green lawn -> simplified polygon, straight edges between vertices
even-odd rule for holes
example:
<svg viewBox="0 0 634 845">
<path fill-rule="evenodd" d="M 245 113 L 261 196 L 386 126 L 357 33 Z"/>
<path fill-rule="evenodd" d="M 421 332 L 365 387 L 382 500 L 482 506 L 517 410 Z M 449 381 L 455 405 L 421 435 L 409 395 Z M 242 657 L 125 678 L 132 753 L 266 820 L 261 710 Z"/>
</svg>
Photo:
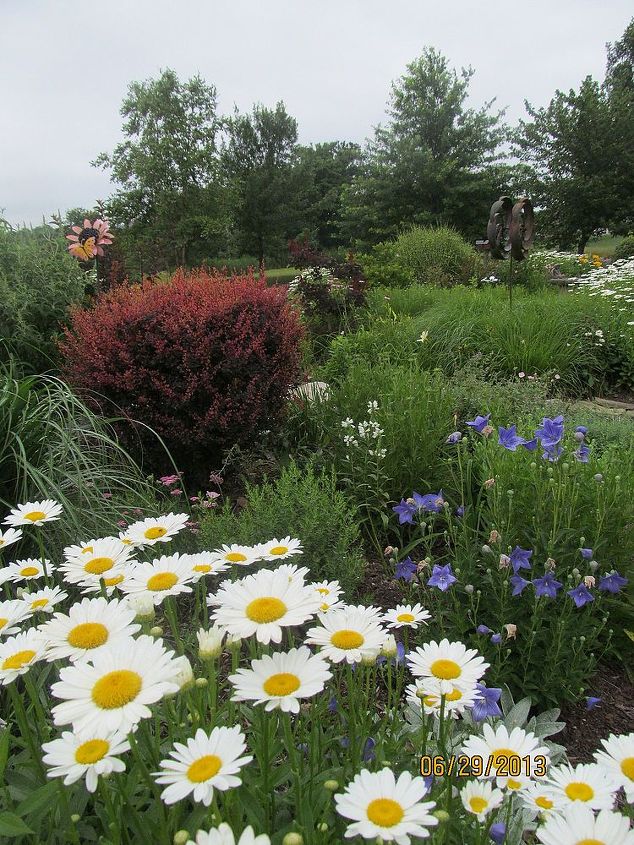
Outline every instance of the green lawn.
<svg viewBox="0 0 634 845">
<path fill-rule="evenodd" d="M 623 240 L 623 236 L 604 236 L 596 239 L 591 239 L 588 243 L 585 250 L 586 254 L 597 254 L 606 257 L 612 257 L 615 249 Z"/>
</svg>

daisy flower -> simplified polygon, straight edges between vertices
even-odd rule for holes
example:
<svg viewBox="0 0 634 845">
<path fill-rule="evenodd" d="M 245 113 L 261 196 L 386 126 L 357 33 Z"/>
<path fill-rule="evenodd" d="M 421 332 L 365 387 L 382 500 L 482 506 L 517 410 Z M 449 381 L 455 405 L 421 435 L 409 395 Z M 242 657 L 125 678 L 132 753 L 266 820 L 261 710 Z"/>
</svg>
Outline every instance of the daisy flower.
<svg viewBox="0 0 634 845">
<path fill-rule="evenodd" d="M 140 625 L 134 623 L 136 612 L 124 601 L 115 600 L 107 601 L 103 596 L 92 599 L 85 598 L 71 606 L 67 614 L 57 612 L 51 620 L 43 625 L 40 629 L 46 638 L 46 659 L 50 661 L 60 659 L 69 659 L 73 662 L 84 659 L 91 659 L 105 649 L 110 649 L 123 641 L 127 642 L 129 638 L 140 630 Z"/>
<path fill-rule="evenodd" d="M 375 774 L 363 769 L 346 788 L 344 792 L 335 794 L 336 809 L 340 815 L 354 821 L 348 827 L 345 834 L 346 838 L 357 836 L 373 840 L 379 837 L 385 842 L 395 841 L 400 845 L 410 845 L 410 836 L 426 838 L 430 835 L 429 828 L 439 823 L 430 811 L 435 807 L 435 802 L 420 802 L 428 790 L 422 777 L 414 777 L 408 772 L 401 773 L 397 780 L 390 768 L 384 768 Z"/>
<path fill-rule="evenodd" d="M 546 781 L 531 782 L 520 794 L 524 807 L 531 815 L 533 819 L 538 816 L 547 817 L 551 812 L 556 811 L 554 798 L 552 789 Z"/>
<path fill-rule="evenodd" d="M 171 541 L 172 537 L 181 531 L 189 520 L 189 514 L 169 514 L 156 518 L 147 518 L 129 525 L 125 533 L 135 547 L 154 546 L 158 541 L 163 543 Z"/>
<path fill-rule="evenodd" d="M 130 570 L 129 576 L 121 583 L 120 588 L 124 593 L 131 594 L 147 593 L 152 596 L 155 605 L 161 604 L 165 597 L 193 591 L 190 584 L 194 579 L 194 574 L 188 556 L 177 554 L 163 556 L 151 562 L 139 563 Z"/>
<path fill-rule="evenodd" d="M 0 642 L 0 685 L 6 685 L 15 680 L 18 676 L 26 673 L 32 665 L 43 657 L 44 641 L 40 632 L 34 628 L 25 631 Z"/>
<path fill-rule="evenodd" d="M 22 538 L 23 533 L 20 529 L 8 528 L 5 532 L 0 531 L 0 550 L 16 542 Z"/>
<path fill-rule="evenodd" d="M 460 797 L 463 805 L 468 812 L 474 814 L 477 818 L 478 822 L 483 822 L 487 814 L 501 805 L 504 795 L 501 790 L 493 788 L 492 784 L 488 781 L 470 780 L 465 785 L 460 791 Z"/>
<path fill-rule="evenodd" d="M 90 575 L 78 582 L 78 586 L 83 594 L 87 595 L 98 592 L 101 593 L 104 588 L 108 596 L 112 596 L 114 592 L 122 590 L 122 585 L 128 581 L 131 576 L 133 569 L 131 565 L 119 565 L 100 576 L 94 575 Z"/>
<path fill-rule="evenodd" d="M 60 566 L 65 581 L 78 584 L 88 579 L 95 580 L 98 584 L 100 578 L 108 578 L 114 570 L 119 570 L 128 563 L 132 552 L 132 548 L 123 544 L 118 538 L 110 537 L 91 541 L 82 548 L 77 546 L 67 547 L 64 552 L 65 560 Z M 78 548 L 82 549 L 76 554 L 70 554 Z"/>
<path fill-rule="evenodd" d="M 228 676 L 235 689 L 232 701 L 253 701 L 257 704 L 265 703 L 265 710 L 270 711 L 278 707 L 284 712 L 299 713 L 301 699 L 312 697 L 323 690 L 326 682 L 332 677 L 327 662 L 318 655 L 313 655 L 307 647 L 303 646 L 284 653 L 274 653 L 252 661 L 250 669 L 238 669 L 236 674 Z"/>
<path fill-rule="evenodd" d="M 216 622 L 227 629 L 228 633 L 243 638 L 255 635 L 260 643 L 281 642 L 283 627 L 301 625 L 317 611 L 318 600 L 304 584 L 289 580 L 286 574 L 271 570 L 263 569 L 256 573 L 233 583 L 225 581 L 215 597 L 208 599 L 209 605 L 218 605 L 212 615 Z"/>
<path fill-rule="evenodd" d="M 441 691 L 448 691 L 455 686 L 471 686 L 481 678 L 489 667 L 482 656 L 474 649 L 467 649 L 462 642 L 452 642 L 444 639 L 439 643 L 432 641 L 423 645 L 407 655 L 407 660 L 411 673 L 417 677 L 435 677 L 441 681 Z"/>
<path fill-rule="evenodd" d="M 320 603 L 318 609 L 320 618 L 322 614 L 327 613 L 334 609 L 341 609 L 344 607 L 344 603 L 339 599 L 335 593 L 331 593 L 330 595 L 324 596 L 316 592 L 318 598 Z"/>
<path fill-rule="evenodd" d="M 34 559 L 26 559 L 12 563 L 5 567 L 6 579 L 13 582 L 28 581 L 34 580 L 44 576 L 45 572 L 41 561 Z M 45 560 L 47 571 L 50 571 L 50 560 Z"/>
<path fill-rule="evenodd" d="M 169 759 L 161 761 L 160 765 L 163 771 L 153 773 L 157 783 L 167 785 L 161 795 L 162 800 L 169 805 L 192 795 L 193 800 L 210 806 L 215 789 L 222 791 L 241 785 L 241 778 L 236 776 L 240 769 L 253 760 L 252 756 L 241 756 L 246 749 L 245 737 L 239 727 L 215 727 L 208 736 L 200 727 L 193 738 L 188 739 L 186 745 L 176 743 Z"/>
<path fill-rule="evenodd" d="M 595 763 L 589 764 L 579 764 L 575 767 L 563 764 L 549 770 L 549 784 L 552 789 L 556 807 L 560 810 L 573 803 L 582 802 L 593 810 L 612 809 L 614 805 L 614 794 L 618 789 L 618 785 L 611 774 L 604 768 Z"/>
<path fill-rule="evenodd" d="M 98 728 L 90 728 L 79 732 L 65 731 L 60 738 L 41 745 L 44 752 L 43 761 L 49 768 L 48 777 L 62 777 L 64 785 L 68 786 L 85 777 L 87 790 L 92 794 L 96 791 L 99 776 L 125 771 L 125 764 L 115 756 L 131 749 L 124 733 L 103 731 Z"/>
<path fill-rule="evenodd" d="M 410 627 L 416 630 L 422 624 L 427 624 L 427 620 L 431 618 L 431 613 L 418 604 L 413 605 L 397 605 L 396 608 L 389 610 L 383 615 L 383 621 L 391 628 Z"/>
<path fill-rule="evenodd" d="M 58 585 L 53 588 L 46 587 L 33 592 L 22 592 L 21 601 L 26 605 L 27 609 L 30 613 L 41 612 L 48 613 L 52 613 L 55 606 L 59 603 L 68 598 L 68 594 L 62 590 Z"/>
<path fill-rule="evenodd" d="M 207 630 L 201 628 L 197 633 L 197 637 L 199 649 L 199 657 L 201 661 L 214 660 L 222 653 L 222 646 L 226 631 L 218 625 L 214 624 Z"/>
<path fill-rule="evenodd" d="M 198 580 L 206 575 L 211 575 L 216 576 L 228 569 L 228 565 L 216 557 L 215 553 L 211 552 L 201 552 L 199 553 L 184 555 L 187 559 L 194 575 L 194 579 Z"/>
<path fill-rule="evenodd" d="M 303 567 L 293 564 L 282 564 L 275 569 L 279 573 L 283 573 L 288 577 L 289 581 L 295 581 L 303 583 L 304 585 L 306 577 L 309 573 L 309 567 Z"/>
<path fill-rule="evenodd" d="M 320 618 L 321 626 L 309 629 L 305 643 L 320 646 L 322 655 L 335 663 L 345 661 L 349 663 L 360 663 L 365 658 L 377 657 L 387 634 L 372 613 L 372 608 L 346 606 L 341 609 L 331 610 Z"/>
<path fill-rule="evenodd" d="M 630 830 L 629 819 L 609 810 L 603 810 L 595 817 L 588 805 L 576 804 L 567 808 L 564 815 L 552 814 L 537 831 L 538 841 L 544 845 L 613 845 L 634 845 L 634 831 Z"/>
<path fill-rule="evenodd" d="M 63 510 L 62 506 L 54 500 L 49 499 L 41 501 L 29 502 L 11 509 L 11 513 L 4 519 L 4 524 L 12 526 L 31 525 L 41 526 L 44 522 L 48 522 L 58 520 Z"/>
<path fill-rule="evenodd" d="M 293 539 L 289 536 L 279 540 L 276 538 L 266 543 L 260 544 L 257 548 L 259 553 L 262 558 L 269 561 L 274 560 L 284 559 L 293 555 L 303 554 L 303 550 L 301 547 L 301 542 L 297 539 Z"/>
<path fill-rule="evenodd" d="M 314 590 L 318 594 L 321 599 L 326 600 L 332 599 L 337 600 L 342 593 L 342 589 L 338 581 L 323 581 L 309 584 L 310 588 Z"/>
<path fill-rule="evenodd" d="M 10 636 L 20 631 L 19 624 L 30 617 L 32 613 L 31 609 L 21 600 L 0 601 L 0 636 Z"/>
<path fill-rule="evenodd" d="M 461 749 L 461 754 L 481 757 L 483 762 L 483 772 L 490 771 L 490 777 L 496 777 L 497 788 L 521 789 L 528 785 L 531 775 L 546 774 L 545 769 L 549 760 L 549 752 L 547 748 L 539 745 L 539 741 L 532 732 L 527 732 L 516 726 L 510 733 L 504 725 L 498 725 L 495 730 L 488 724 L 483 724 L 482 736 L 473 735 L 467 738 Z M 505 772 L 518 765 L 516 758 L 520 759 L 520 774 L 510 777 L 506 774 L 496 774 L 499 767 Z"/>
<path fill-rule="evenodd" d="M 89 662 L 79 661 L 60 670 L 60 680 L 52 685 L 51 691 L 54 697 L 63 700 L 52 708 L 54 725 L 73 724 L 75 731 L 98 723 L 104 730 L 120 730 L 126 733 L 142 719 L 152 716 L 148 705 L 157 702 L 166 694 L 179 691 L 175 678 L 177 668 L 173 664 L 173 652 L 167 652 L 161 641 L 144 634 L 136 639 L 128 638 L 92 656 Z"/>
<path fill-rule="evenodd" d="M 237 841 L 233 832 L 228 823 L 224 822 L 217 828 L 211 829 L 207 832 L 201 830 L 197 831 L 196 840 L 189 840 L 186 845 L 270 845 L 270 839 L 267 834 L 255 835 L 252 827 L 248 826 Z"/>
<path fill-rule="evenodd" d="M 474 683 L 468 690 L 463 687 L 455 686 L 448 692 L 441 690 L 441 682 L 435 678 L 417 679 L 416 684 L 410 685 L 406 688 L 406 695 L 409 702 L 418 710 L 422 705 L 425 715 L 433 714 L 439 717 L 442 707 L 442 699 L 444 695 L 444 714 L 456 718 L 473 705 L 477 698 L 477 690 Z"/>
<path fill-rule="evenodd" d="M 234 543 L 229 545 L 224 545 L 219 549 L 214 550 L 211 554 L 217 562 L 227 565 L 234 565 L 247 566 L 262 559 L 258 549 L 260 547 L 252 547 Z"/>
<path fill-rule="evenodd" d="M 628 803 L 634 802 L 634 732 L 627 735 L 616 736 L 612 733 L 608 739 L 601 740 L 604 750 L 595 751 L 595 757 L 597 764 L 606 770 L 625 791 Z"/>
</svg>

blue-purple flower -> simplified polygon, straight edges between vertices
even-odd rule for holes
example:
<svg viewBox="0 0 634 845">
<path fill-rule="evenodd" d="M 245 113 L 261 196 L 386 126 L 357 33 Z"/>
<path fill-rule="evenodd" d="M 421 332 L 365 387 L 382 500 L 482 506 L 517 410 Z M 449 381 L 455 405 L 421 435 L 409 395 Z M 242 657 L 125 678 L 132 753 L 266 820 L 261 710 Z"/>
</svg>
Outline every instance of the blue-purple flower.
<svg viewBox="0 0 634 845">
<path fill-rule="evenodd" d="M 482 635 L 491 633 L 491 629 L 487 626 L 483 624 L 479 625 L 478 625 L 475 632 Z"/>
<path fill-rule="evenodd" d="M 487 414 L 486 416 L 477 415 L 475 420 L 466 422 L 467 426 L 471 427 L 479 433 L 482 433 L 484 428 L 488 425 L 490 420 L 491 414 Z"/>
<path fill-rule="evenodd" d="M 437 513 L 441 511 L 444 505 L 443 491 L 441 490 L 437 493 L 432 493 L 421 495 L 415 491 L 413 492 L 412 497 L 419 510 L 422 510 Z"/>
<path fill-rule="evenodd" d="M 503 845 L 506 838 L 506 824 L 503 822 L 494 822 L 489 829 L 489 836 L 492 841 L 497 845 Z"/>
<path fill-rule="evenodd" d="M 498 429 L 499 438 L 497 443 L 510 451 L 516 451 L 518 445 L 522 445 L 525 443 L 525 439 L 516 434 L 516 425 L 511 425 L 508 429 L 501 426 Z"/>
<path fill-rule="evenodd" d="M 547 460 L 551 462 L 556 462 L 563 453 L 563 447 L 556 445 L 546 445 L 542 454 L 542 459 Z"/>
<path fill-rule="evenodd" d="M 392 508 L 393 512 L 397 513 L 399 517 L 399 524 L 413 523 L 413 519 L 417 511 L 416 505 L 403 499 L 402 498 L 400 503 Z"/>
<path fill-rule="evenodd" d="M 584 463 L 588 463 L 590 453 L 590 449 L 586 444 L 581 444 L 573 453 L 573 455 L 578 462 Z"/>
<path fill-rule="evenodd" d="M 365 763 L 373 761 L 375 757 L 374 749 L 376 745 L 375 741 L 372 737 L 368 737 L 364 746 L 362 757 Z"/>
<path fill-rule="evenodd" d="M 444 566 L 434 565 L 431 575 L 427 582 L 427 586 L 436 587 L 444 592 L 457 580 L 452 571 L 450 563 Z"/>
<path fill-rule="evenodd" d="M 412 581 L 417 571 L 417 566 L 409 556 L 396 564 L 395 577 L 398 580 L 403 580 L 408 582 Z"/>
<path fill-rule="evenodd" d="M 532 550 L 525 550 L 518 546 L 516 546 L 512 551 L 510 555 L 510 562 L 514 572 L 516 575 L 520 569 L 531 569 L 530 559 L 533 553 Z"/>
<path fill-rule="evenodd" d="M 628 584 L 628 579 L 620 575 L 617 571 L 614 571 L 609 574 L 600 577 L 599 586 L 599 590 L 613 594 L 617 594 L 624 587 Z"/>
<path fill-rule="evenodd" d="M 512 592 L 512 596 L 521 595 L 522 591 L 531 583 L 520 575 L 516 574 L 511 576 L 509 580 L 513 588 Z"/>
<path fill-rule="evenodd" d="M 594 601 L 594 597 L 584 584 L 580 583 L 577 587 L 566 592 L 574 601 L 577 608 L 581 608 L 586 604 Z"/>
<path fill-rule="evenodd" d="M 465 510 L 465 506 L 461 505 L 456 508 L 456 509 L 455 513 L 457 517 L 461 518 L 464 516 Z"/>
<path fill-rule="evenodd" d="M 462 438 L 462 433 L 459 431 L 455 431 L 449 435 L 446 439 L 445 443 L 453 445 L 459 442 Z"/>
<path fill-rule="evenodd" d="M 477 683 L 477 697 L 471 709 L 471 713 L 474 721 L 479 722 L 483 721 L 486 717 L 498 717 L 503 715 L 498 703 L 500 699 L 502 690 L 498 688 L 489 688 L 481 683 Z"/>
<path fill-rule="evenodd" d="M 535 593 L 537 597 L 544 597 L 555 598 L 559 589 L 561 589 L 563 585 L 561 581 L 556 580 L 552 572 L 546 572 L 543 576 L 534 579 L 532 583 L 535 588 Z"/>
<path fill-rule="evenodd" d="M 495 644 L 496 645 L 501 643 L 502 638 L 501 634 L 497 633 L 496 633 L 491 636 L 491 642 Z"/>
<path fill-rule="evenodd" d="M 581 548 L 580 551 L 582 557 L 587 560 L 591 560 L 593 557 L 593 549 L 589 548 Z"/>
<path fill-rule="evenodd" d="M 586 709 L 589 711 L 593 709 L 599 705 L 602 701 L 601 697 L 587 696 L 586 699 Z"/>
<path fill-rule="evenodd" d="M 538 443 L 537 437 L 532 439 L 524 441 L 521 445 L 529 451 L 535 451 L 537 447 Z"/>
<path fill-rule="evenodd" d="M 547 450 L 560 443 L 564 432 L 564 421 L 562 415 L 552 419 L 545 417 L 543 418 L 541 426 L 536 429 L 534 435 L 540 442 L 543 448 Z"/>
</svg>

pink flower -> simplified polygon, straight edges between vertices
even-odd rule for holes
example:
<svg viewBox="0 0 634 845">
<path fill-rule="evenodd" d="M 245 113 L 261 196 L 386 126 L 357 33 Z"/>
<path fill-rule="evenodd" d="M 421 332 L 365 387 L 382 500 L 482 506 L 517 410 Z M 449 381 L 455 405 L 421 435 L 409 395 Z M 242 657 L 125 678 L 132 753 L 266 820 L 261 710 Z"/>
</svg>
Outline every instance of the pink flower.
<svg viewBox="0 0 634 845">
<path fill-rule="evenodd" d="M 96 255 L 104 256 L 103 246 L 111 244 L 113 239 L 112 234 L 109 230 L 109 223 L 99 218 L 92 222 L 87 218 L 83 220 L 83 226 L 71 226 L 73 234 L 65 236 L 71 243 L 68 247 L 69 252 L 81 261 L 92 260 Z"/>
<path fill-rule="evenodd" d="M 180 481 L 179 475 L 168 475 L 162 477 L 158 480 L 165 486 L 170 486 Z"/>
<path fill-rule="evenodd" d="M 128 525 L 127 524 L 125 520 L 119 520 L 117 523 L 118 526 L 122 528 L 124 528 Z"/>
<path fill-rule="evenodd" d="M 175 489 L 169 492 L 173 496 L 181 496 L 183 491 L 179 489 Z"/>
<path fill-rule="evenodd" d="M 112 498 L 112 493 L 108 492 L 104 492 L 103 491 L 102 496 L 104 499 L 108 499 Z"/>
<path fill-rule="evenodd" d="M 221 495 L 217 492 L 209 491 L 206 492 L 207 499 L 213 500 L 219 497 Z"/>
<path fill-rule="evenodd" d="M 190 498 L 190 502 L 195 503 L 199 502 L 200 501 L 198 496 L 191 496 Z"/>
</svg>

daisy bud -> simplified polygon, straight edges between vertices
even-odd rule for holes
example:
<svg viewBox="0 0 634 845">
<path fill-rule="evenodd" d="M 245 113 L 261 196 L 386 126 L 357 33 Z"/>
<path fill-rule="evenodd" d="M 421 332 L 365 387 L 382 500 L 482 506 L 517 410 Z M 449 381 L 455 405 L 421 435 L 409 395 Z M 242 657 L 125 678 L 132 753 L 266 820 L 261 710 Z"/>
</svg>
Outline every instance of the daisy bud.
<svg viewBox="0 0 634 845">
<path fill-rule="evenodd" d="M 172 662 L 175 670 L 175 675 L 174 682 L 178 684 L 180 690 L 184 690 L 192 686 L 194 682 L 194 676 L 192 667 L 188 658 L 184 655 L 174 658 Z"/>
<path fill-rule="evenodd" d="M 490 533 L 489 539 L 489 543 L 494 543 L 499 541 L 501 536 L 497 530 L 493 529 Z"/>
<path fill-rule="evenodd" d="M 376 664 L 376 660 L 380 653 L 380 650 L 369 650 L 362 656 L 361 663 L 367 666 L 372 666 Z"/>
<path fill-rule="evenodd" d="M 298 833 L 293 832 L 286 834 L 282 841 L 282 845 L 303 845 L 304 841 L 302 836 Z"/>
<path fill-rule="evenodd" d="M 432 815 L 436 817 L 441 824 L 449 821 L 450 817 L 449 813 L 445 810 L 440 809 L 433 812 Z"/>
<path fill-rule="evenodd" d="M 126 600 L 128 604 L 135 612 L 135 617 L 137 621 L 144 622 L 152 621 L 155 617 L 155 610 L 152 596 L 148 594 L 129 595 Z"/>
<path fill-rule="evenodd" d="M 593 476 L 593 477 L 596 482 L 599 483 L 603 481 L 603 475 L 600 473 L 598 473 Z"/>
<path fill-rule="evenodd" d="M 203 677 L 198 677 L 195 682 L 195 686 L 199 688 L 203 688 L 208 686 L 208 682 L 207 678 Z"/>
<path fill-rule="evenodd" d="M 484 485 L 485 489 L 490 489 L 495 483 L 495 478 L 490 478 L 484 482 Z"/>
<path fill-rule="evenodd" d="M 589 568 L 590 568 L 592 572 L 596 572 L 599 566 L 599 564 L 596 560 L 592 560 L 589 564 Z"/>
<path fill-rule="evenodd" d="M 81 818 L 81 816 L 79 814 L 75 813 L 71 815 L 71 821 L 75 824 L 79 822 Z"/>
<path fill-rule="evenodd" d="M 209 630 L 201 629 L 197 632 L 197 636 L 199 647 L 199 658 L 203 661 L 212 661 L 221 654 L 222 648 L 222 644 L 226 631 L 215 623 Z"/>
<path fill-rule="evenodd" d="M 185 845 L 189 840 L 189 833 L 187 830 L 181 829 L 174 834 L 173 841 L 173 845 Z"/>
<path fill-rule="evenodd" d="M 465 585 L 465 592 L 470 595 L 473 594 L 474 590 L 474 586 L 470 584 L 466 584 L 468 585 Z"/>
<path fill-rule="evenodd" d="M 388 658 L 396 656 L 397 652 L 397 644 L 394 635 L 389 634 L 383 644 L 381 649 L 381 653 Z"/>
<path fill-rule="evenodd" d="M 324 788 L 329 791 L 334 793 L 339 789 L 339 785 L 338 781 L 334 780 L 328 780 L 324 782 Z"/>
<path fill-rule="evenodd" d="M 242 642 L 242 638 L 237 635 L 233 634 L 227 634 L 225 642 L 226 647 L 230 650 L 239 650 Z"/>
<path fill-rule="evenodd" d="M 487 554 L 493 553 L 491 547 L 487 544 L 486 544 L 482 546 L 482 553 Z"/>
<path fill-rule="evenodd" d="M 155 626 L 150 629 L 150 635 L 155 638 L 159 638 L 162 637 L 164 632 L 162 627 L 158 626 Z"/>
<path fill-rule="evenodd" d="M 580 571 L 576 566 L 572 571 L 572 575 L 574 575 L 577 579 L 580 575 Z"/>
<path fill-rule="evenodd" d="M 583 582 L 585 586 L 585 587 L 589 589 L 594 587 L 596 582 L 596 581 L 593 575 L 588 575 L 583 578 Z"/>
<path fill-rule="evenodd" d="M 328 831 L 328 824 L 325 822 L 320 822 L 322 823 L 318 824 L 317 829 L 319 832 L 324 833 Z"/>
</svg>

